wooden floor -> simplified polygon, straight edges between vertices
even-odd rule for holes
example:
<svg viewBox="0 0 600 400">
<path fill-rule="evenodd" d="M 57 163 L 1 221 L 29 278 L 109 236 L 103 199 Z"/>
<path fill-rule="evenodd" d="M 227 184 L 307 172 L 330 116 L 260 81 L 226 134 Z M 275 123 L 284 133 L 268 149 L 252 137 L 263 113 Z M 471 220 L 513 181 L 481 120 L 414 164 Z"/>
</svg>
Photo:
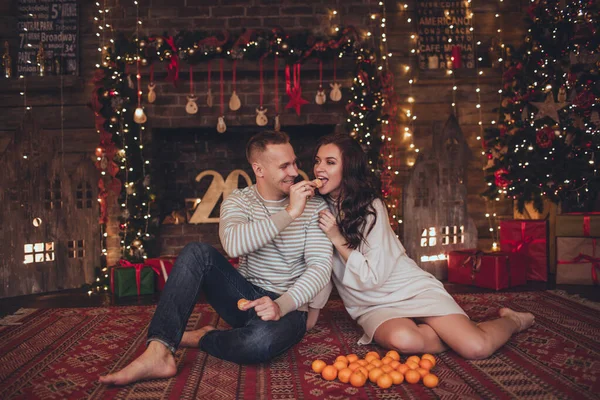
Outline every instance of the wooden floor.
<svg viewBox="0 0 600 400">
<path fill-rule="evenodd" d="M 156 304 L 159 298 L 159 293 L 137 297 L 117 298 L 108 293 L 88 295 L 85 291 L 77 289 L 56 292 L 0 299 L 0 317 L 13 313 L 20 308 L 58 308 L 81 307 L 119 306 L 130 305 L 143 305 Z M 575 294 L 592 301 L 600 302 L 600 288 L 596 286 L 568 285 L 556 285 L 551 282 L 528 282 L 527 285 L 510 289 L 506 291 L 538 291 L 556 289 L 565 291 L 571 294 Z M 493 292 L 493 291 L 470 286 L 445 283 L 445 286 L 449 293 L 472 293 Z"/>
</svg>

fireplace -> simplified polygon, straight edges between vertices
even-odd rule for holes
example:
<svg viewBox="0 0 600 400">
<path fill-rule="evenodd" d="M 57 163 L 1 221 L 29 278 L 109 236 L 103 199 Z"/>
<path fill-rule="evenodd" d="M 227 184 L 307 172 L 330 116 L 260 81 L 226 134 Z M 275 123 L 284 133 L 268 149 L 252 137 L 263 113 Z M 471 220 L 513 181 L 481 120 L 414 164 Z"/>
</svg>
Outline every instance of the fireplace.
<svg viewBox="0 0 600 400">
<path fill-rule="evenodd" d="M 210 244 L 222 251 L 218 233 L 218 221 L 220 205 L 223 199 L 223 193 L 228 194 L 228 190 L 223 190 L 225 181 L 232 187 L 242 188 L 248 186 L 248 181 L 255 182 L 252 170 L 245 157 L 245 146 L 250 137 L 262 129 L 255 126 L 228 127 L 226 134 L 218 134 L 214 127 L 188 128 L 156 128 L 152 130 L 153 162 L 153 173 L 159 207 L 161 225 L 157 238 L 157 243 L 160 255 L 177 255 L 187 243 L 200 241 Z M 289 135 L 297 157 L 299 170 L 312 177 L 312 156 L 317 139 L 324 135 L 334 132 L 335 125 L 301 125 L 285 127 L 284 131 Z"/>
</svg>

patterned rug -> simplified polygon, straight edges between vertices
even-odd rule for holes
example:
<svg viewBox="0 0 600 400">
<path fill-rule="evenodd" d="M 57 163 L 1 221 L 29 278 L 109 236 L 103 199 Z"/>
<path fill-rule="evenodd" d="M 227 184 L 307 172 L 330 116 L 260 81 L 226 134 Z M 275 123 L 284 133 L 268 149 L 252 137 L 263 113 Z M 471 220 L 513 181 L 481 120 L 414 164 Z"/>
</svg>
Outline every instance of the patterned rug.
<svg viewBox="0 0 600 400">
<path fill-rule="evenodd" d="M 360 389 L 338 381 L 328 382 L 310 370 L 311 362 L 318 357 L 332 363 L 337 355 L 355 353 L 362 357 L 377 346 L 357 346 L 360 333 L 338 299 L 329 302 L 316 328 L 289 352 L 268 364 L 257 366 L 242 366 L 219 360 L 195 349 L 179 350 L 176 355 L 179 373 L 173 378 L 144 382 L 122 387 L 104 387 L 96 382 L 97 376 L 120 369 L 136 357 L 145 347 L 146 330 L 155 306 L 21 310 L 19 314 L 0 320 L 0 399 L 310 399 L 510 399 L 595 399 L 600 393 L 600 309 L 598 304 L 584 302 L 557 292 L 542 292 L 475 294 L 453 295 L 473 320 L 480 321 L 494 317 L 499 307 L 506 306 L 522 311 L 529 310 L 536 315 L 536 324 L 527 331 L 517 335 L 491 358 L 479 361 L 466 361 L 451 351 L 439 355 L 434 371 L 441 379 L 438 387 L 430 390 L 421 384 L 404 383 L 385 390 L 368 383 Z M 187 327 L 199 327 L 211 322 L 225 326 L 208 305 L 198 304 Z"/>
</svg>

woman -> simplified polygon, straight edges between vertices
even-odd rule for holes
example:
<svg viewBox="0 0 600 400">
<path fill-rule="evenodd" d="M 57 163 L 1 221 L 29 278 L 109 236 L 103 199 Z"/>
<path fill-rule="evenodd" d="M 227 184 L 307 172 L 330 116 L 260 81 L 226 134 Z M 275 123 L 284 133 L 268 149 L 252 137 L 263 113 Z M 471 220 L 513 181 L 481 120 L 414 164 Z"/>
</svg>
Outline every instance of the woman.
<svg viewBox="0 0 600 400">
<path fill-rule="evenodd" d="M 435 277 L 419 268 L 406 254 L 405 250 L 390 226 L 386 209 L 375 180 L 368 167 L 366 156 L 359 144 L 347 135 L 329 135 L 319 141 L 314 162 L 314 175 L 324 183 L 318 192 L 328 200 L 330 211 L 321 211 L 319 224 L 335 247 L 332 279 L 351 317 L 365 330 L 359 344 L 367 344 L 373 341 L 388 349 L 395 349 L 403 353 L 439 353 L 450 347 L 466 359 L 482 359 L 488 357 L 508 341 L 513 334 L 522 331 L 533 324 L 534 316 L 530 313 L 520 313 L 505 307 L 499 310 L 500 319 L 474 324 Z"/>
</svg>

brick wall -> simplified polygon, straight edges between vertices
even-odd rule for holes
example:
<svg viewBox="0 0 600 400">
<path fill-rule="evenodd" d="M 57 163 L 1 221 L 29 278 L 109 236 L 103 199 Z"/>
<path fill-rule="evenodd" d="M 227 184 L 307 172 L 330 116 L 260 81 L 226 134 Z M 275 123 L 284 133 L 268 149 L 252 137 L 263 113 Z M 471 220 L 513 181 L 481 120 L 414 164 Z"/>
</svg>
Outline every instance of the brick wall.
<svg viewBox="0 0 600 400">
<path fill-rule="evenodd" d="M 364 27 L 371 23 L 368 16 L 379 9 L 376 0 L 306 0 L 302 1 L 250 0 L 243 1 L 227 0 L 141 0 L 139 10 L 143 23 L 142 32 L 146 34 L 175 33 L 182 29 L 227 29 L 272 27 L 280 25 L 287 30 L 301 29 L 326 30 L 336 23 Z M 91 112 L 87 107 L 90 95 L 90 78 L 99 59 L 93 19 L 96 12 L 95 1 L 82 1 L 80 14 L 81 76 L 62 79 L 64 98 L 64 131 L 60 130 L 61 118 L 60 95 L 61 79 L 53 76 L 27 78 L 27 99 L 48 138 L 61 138 L 65 160 L 92 153 L 97 143 Z M 218 107 L 209 108 L 202 106 L 194 117 L 184 112 L 185 98 L 189 89 L 183 80 L 177 88 L 161 80 L 165 76 L 164 65 L 156 69 L 158 84 L 156 103 L 148 107 L 148 129 L 213 127 L 217 124 Z M 418 80 L 413 87 L 416 115 L 415 142 L 419 148 L 429 147 L 431 139 L 431 122 L 446 118 L 451 111 L 452 83 L 440 70 L 417 73 Z M 401 2 L 387 1 L 389 46 L 394 55 L 390 65 L 396 77 L 396 89 L 403 107 L 407 107 L 409 88 L 404 68 L 409 61 L 411 45 L 410 34 L 415 31 L 414 16 L 412 24 L 406 23 L 407 11 L 414 11 L 415 0 Z M 506 0 L 502 2 L 473 0 L 475 30 L 485 42 L 502 26 L 505 42 L 516 43 L 523 32 L 524 0 Z M 461 71 L 456 77 L 459 88 L 456 94 L 459 122 L 475 154 L 479 154 L 480 142 L 475 138 L 479 134 L 475 76 L 472 71 Z M 227 124 L 230 128 L 254 126 L 255 111 L 259 93 L 257 64 L 249 62 L 240 62 L 238 72 L 238 90 L 243 106 L 236 113 L 227 112 Z M 23 81 L 14 79 L 8 81 L 0 77 L 0 152 L 4 151 L 23 115 Z M 322 106 L 311 104 L 303 107 L 301 117 L 289 109 L 282 113 L 282 127 L 311 124 L 340 126 L 344 115 L 343 104 L 334 105 L 329 102 Z M 482 160 L 475 157 L 468 177 L 470 212 L 475 219 L 482 239 L 489 236 L 484 204 L 478 195 L 483 187 L 481 168 Z M 132 0 L 106 0 L 110 10 L 108 22 L 117 30 L 131 31 L 135 24 L 136 11 Z M 16 0 L 0 2 L 0 42 L 10 41 L 14 60 L 18 36 L 16 16 Z M 498 105 L 497 90 L 500 86 L 500 71 L 488 69 L 481 81 L 484 123 L 493 118 L 492 108 Z M 305 98 L 313 100 L 318 84 L 317 64 L 303 66 L 302 80 Z M 265 73 L 265 105 L 271 114 L 273 107 L 273 72 L 270 66 Z M 196 90 L 202 102 L 206 88 L 206 65 L 195 67 Z M 231 92 L 231 64 L 225 62 L 225 102 Z M 111 248 L 118 248 L 117 225 L 113 222 L 109 228 Z M 218 102 L 218 72 L 213 61 L 213 94 Z M 347 77 L 353 65 L 347 63 L 339 65 L 338 77 Z M 408 143 L 397 138 L 400 158 L 406 159 Z M 409 169 L 405 164 L 395 182 L 400 187 L 404 184 Z M 496 211 L 501 215 L 509 215 L 511 208 L 500 202 Z M 325 65 L 324 82 L 331 81 L 331 66 Z M 330 21 L 330 11 L 335 8 L 338 12 L 337 19 Z M 118 258 L 118 253 L 111 251 L 109 263 Z M 280 96 L 281 108 L 286 104 L 286 96 Z M 185 67 L 181 77 L 186 77 L 188 72 Z M 147 70 L 142 80 L 147 83 Z"/>
</svg>

